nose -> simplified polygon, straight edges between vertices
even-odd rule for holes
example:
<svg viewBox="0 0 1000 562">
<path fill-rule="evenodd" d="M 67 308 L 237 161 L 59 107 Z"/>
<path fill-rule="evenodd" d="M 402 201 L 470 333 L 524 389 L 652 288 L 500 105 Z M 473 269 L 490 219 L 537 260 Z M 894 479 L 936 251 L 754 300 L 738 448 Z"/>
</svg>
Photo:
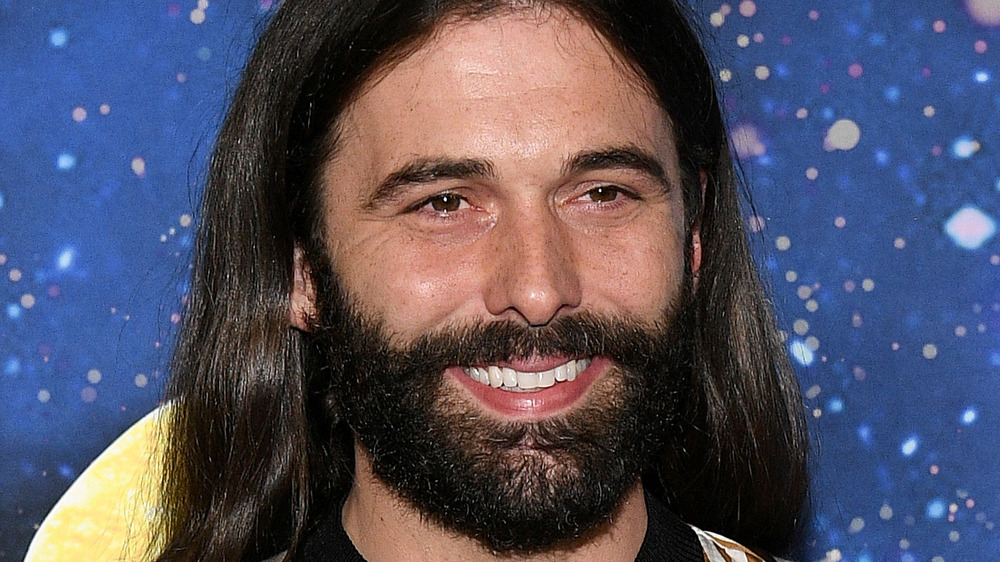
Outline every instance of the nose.
<svg viewBox="0 0 1000 562">
<path fill-rule="evenodd" d="M 487 309 L 494 317 L 521 321 L 533 326 L 542 326 L 581 305 L 581 287 L 570 233 L 549 208 L 545 206 L 534 210 L 521 210 L 501 218 L 491 234 L 494 242 L 490 248 L 494 265 L 492 278 L 485 289 L 485 302 Z"/>
</svg>

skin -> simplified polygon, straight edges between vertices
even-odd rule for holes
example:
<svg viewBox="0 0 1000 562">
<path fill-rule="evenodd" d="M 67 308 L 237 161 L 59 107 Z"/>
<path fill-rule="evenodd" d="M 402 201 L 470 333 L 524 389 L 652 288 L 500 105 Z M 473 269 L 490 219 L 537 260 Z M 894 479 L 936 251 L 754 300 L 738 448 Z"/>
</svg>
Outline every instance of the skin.
<svg viewBox="0 0 1000 562">
<path fill-rule="evenodd" d="M 687 251 L 695 272 L 701 260 L 698 232 L 686 241 L 677 153 L 668 117 L 635 77 L 588 25 L 562 12 L 514 12 L 480 21 L 447 23 L 428 43 L 369 84 L 344 113 L 337 154 L 323 170 L 329 254 L 348 291 L 369 314 L 383 317 L 395 343 L 404 344 L 427 332 L 477 321 L 509 320 L 541 327 L 563 316 L 586 310 L 653 322 L 680 289 Z M 393 495 L 371 472 L 365 449 L 356 444 L 356 478 L 343 513 L 344 527 L 360 552 L 369 560 L 494 560 L 478 543 L 431 524 Z M 605 526 L 563 551 L 536 559 L 633 560 L 645 535 L 646 513 L 640 484 L 635 486 Z M 298 254 L 291 323 L 307 331 L 315 310 L 307 266 Z M 509 412 L 484 404 L 451 369 L 447 371 L 449 390 L 500 418 L 519 419 L 556 415 L 548 410 Z M 663 174 L 616 156 L 585 167 L 571 164 L 587 153 L 645 155 Z M 413 173 L 443 162 L 461 163 L 432 178 Z M 560 358 L 532 357 L 511 364 L 525 371 Z"/>
</svg>

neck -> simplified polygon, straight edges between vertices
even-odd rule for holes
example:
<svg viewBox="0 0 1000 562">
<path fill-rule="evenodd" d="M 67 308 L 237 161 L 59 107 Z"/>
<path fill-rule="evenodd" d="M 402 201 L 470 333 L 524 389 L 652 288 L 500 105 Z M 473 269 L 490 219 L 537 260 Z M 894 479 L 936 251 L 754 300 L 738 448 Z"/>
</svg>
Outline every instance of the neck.
<svg viewBox="0 0 1000 562">
<path fill-rule="evenodd" d="M 557 551 L 526 556 L 496 555 L 473 539 L 440 526 L 421 515 L 418 510 L 401 499 L 372 473 L 367 451 L 355 445 L 355 478 L 342 512 L 343 527 L 361 555 L 370 562 L 396 561 L 407 562 L 449 560 L 525 562 L 602 560 L 611 562 L 635 560 L 645 536 L 648 517 L 640 481 L 630 490 L 608 520 L 578 543 L 564 546 Z"/>
</svg>

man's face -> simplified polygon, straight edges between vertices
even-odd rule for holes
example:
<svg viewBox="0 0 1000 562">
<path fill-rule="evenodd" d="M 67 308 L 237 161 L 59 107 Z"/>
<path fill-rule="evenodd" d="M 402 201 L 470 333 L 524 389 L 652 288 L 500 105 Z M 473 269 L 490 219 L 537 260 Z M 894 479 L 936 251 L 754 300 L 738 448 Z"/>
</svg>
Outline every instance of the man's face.
<svg viewBox="0 0 1000 562">
<path fill-rule="evenodd" d="M 478 482 L 478 493 L 452 488 L 445 497 L 467 496 L 473 507 L 505 493 L 509 510 L 494 509 L 493 517 L 547 521 L 528 542 L 490 537 L 482 522 L 453 525 L 482 537 L 490 548 L 534 551 L 557 539 L 548 518 L 565 512 L 568 501 L 587 514 L 562 532 L 574 536 L 608 511 L 634 481 L 642 458 L 653 444 L 643 437 L 672 413 L 684 360 L 676 331 L 685 300 L 684 212 L 676 150 L 667 117 L 634 76 L 587 25 L 558 12 L 539 17 L 524 13 L 444 26 L 426 45 L 372 82 L 342 116 L 337 152 L 324 171 L 327 248 L 336 279 L 320 280 L 319 306 L 332 358 L 349 369 L 338 399 L 379 475 L 404 496 L 439 479 L 430 474 L 422 484 L 396 482 L 423 463 L 443 472 L 454 466 L 490 474 L 450 479 Z M 598 496 L 611 495 L 598 505 L 584 498 L 585 487 Z M 354 308 L 350 311 L 329 302 L 335 292 Z M 359 336 L 348 342 L 329 329 L 346 329 Z M 433 509 L 433 500 L 407 496 L 420 507 Z M 605 471 L 617 484 L 602 489 Z M 386 433 L 418 433 L 400 440 Z M 429 514 L 449 525 L 448 516 Z"/>
</svg>

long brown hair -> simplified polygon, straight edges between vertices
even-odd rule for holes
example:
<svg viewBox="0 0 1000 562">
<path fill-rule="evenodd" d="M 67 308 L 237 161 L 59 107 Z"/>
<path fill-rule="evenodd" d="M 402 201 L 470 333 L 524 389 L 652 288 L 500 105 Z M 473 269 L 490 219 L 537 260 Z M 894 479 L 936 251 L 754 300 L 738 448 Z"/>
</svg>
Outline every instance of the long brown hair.
<svg viewBox="0 0 1000 562">
<path fill-rule="evenodd" d="M 565 8 L 590 24 L 646 82 L 671 119 L 679 150 L 689 231 L 699 220 L 703 255 L 696 292 L 695 379 L 700 387 L 686 405 L 683 424 L 658 467 L 642 479 L 686 521 L 772 553 L 787 550 L 798 525 L 807 488 L 807 442 L 800 394 L 748 245 L 740 207 L 741 185 L 735 173 L 711 69 L 685 8 L 671 0 L 573 0 L 532 2 L 507 0 L 284 0 L 251 56 L 217 141 L 202 202 L 191 293 L 173 360 L 168 396 L 173 403 L 164 460 L 161 560 L 253 560 L 287 550 L 290 559 L 314 515 L 313 506 L 351 482 L 350 429 L 319 414 L 315 358 L 303 334 L 288 325 L 295 245 L 322 247 L 319 167 L 336 149 L 337 117 L 368 80 L 417 48 L 448 18 L 488 17 L 498 11 L 549 5 Z"/>
</svg>

